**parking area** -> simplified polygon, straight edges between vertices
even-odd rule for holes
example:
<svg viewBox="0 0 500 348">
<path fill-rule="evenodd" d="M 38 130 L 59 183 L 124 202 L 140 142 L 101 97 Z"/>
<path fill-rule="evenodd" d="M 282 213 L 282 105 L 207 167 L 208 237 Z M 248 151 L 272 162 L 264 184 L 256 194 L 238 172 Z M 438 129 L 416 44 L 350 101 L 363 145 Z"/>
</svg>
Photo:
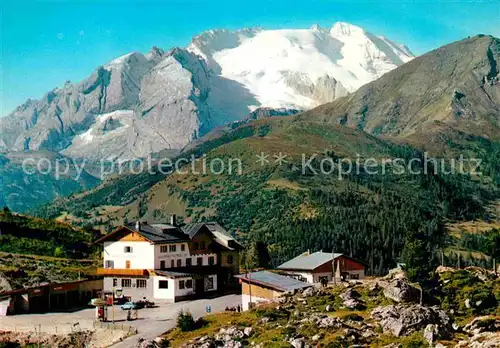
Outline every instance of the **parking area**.
<svg viewBox="0 0 500 348">
<path fill-rule="evenodd" d="M 114 306 L 114 310 L 110 307 L 108 310 L 108 318 L 111 322 L 113 318 L 113 311 L 115 323 L 122 323 L 132 326 L 138 330 L 138 334 L 127 339 L 120 343 L 114 345 L 113 347 L 129 347 L 133 346 L 139 337 L 148 339 L 152 339 L 175 326 L 176 316 L 181 309 L 185 311 L 190 311 L 194 317 L 199 317 L 207 314 L 207 305 L 212 313 L 222 312 L 227 307 L 232 307 L 241 304 L 241 295 L 227 295 L 221 297 L 180 302 L 176 303 L 167 303 L 157 302 L 157 307 L 154 308 L 142 309 L 138 311 L 138 319 L 133 321 L 126 321 L 127 311 L 121 310 L 119 306 Z M 95 316 L 95 308 L 88 308 L 75 312 L 67 313 L 27 314 L 3 317 L 0 319 L 0 330 L 11 331 L 34 331 L 40 328 L 42 332 L 59 334 L 73 331 L 77 329 L 92 329 Z"/>
</svg>

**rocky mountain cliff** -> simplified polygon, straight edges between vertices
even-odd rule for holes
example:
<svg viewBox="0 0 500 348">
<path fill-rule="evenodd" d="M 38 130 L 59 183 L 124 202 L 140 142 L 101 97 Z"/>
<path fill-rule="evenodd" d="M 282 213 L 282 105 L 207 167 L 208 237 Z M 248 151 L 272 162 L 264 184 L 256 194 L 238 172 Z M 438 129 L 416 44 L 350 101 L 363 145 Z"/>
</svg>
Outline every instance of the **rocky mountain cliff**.
<svg viewBox="0 0 500 348">
<path fill-rule="evenodd" d="M 320 106 L 301 115 L 301 119 L 319 120 L 336 123 L 360 129 L 376 135 L 384 135 L 415 139 L 428 138 L 430 134 L 440 133 L 444 130 L 451 130 L 499 140 L 500 134 L 500 75 L 498 62 L 500 62 L 500 40 L 490 36 L 481 35 L 449 44 L 419 57 L 364 86 L 351 95 L 328 104 Z"/>
<path fill-rule="evenodd" d="M 195 37 L 187 49 L 175 48 L 167 52 L 155 47 L 146 55 L 135 52 L 120 57 L 98 68 L 85 80 L 75 84 L 68 82 L 62 87 L 48 92 L 41 100 L 29 100 L 0 121 L 0 149 L 10 151 L 31 151 L 46 150 L 60 152 L 72 157 L 94 159 L 130 159 L 167 149 L 179 149 L 215 127 L 247 117 L 250 112 L 259 107 L 306 109 L 343 96 L 413 58 L 411 52 L 405 47 L 366 32 L 362 29 L 346 23 L 337 23 L 330 29 L 314 26 L 310 29 L 284 30 L 245 29 L 233 32 L 225 30 L 210 30 Z"/>
</svg>

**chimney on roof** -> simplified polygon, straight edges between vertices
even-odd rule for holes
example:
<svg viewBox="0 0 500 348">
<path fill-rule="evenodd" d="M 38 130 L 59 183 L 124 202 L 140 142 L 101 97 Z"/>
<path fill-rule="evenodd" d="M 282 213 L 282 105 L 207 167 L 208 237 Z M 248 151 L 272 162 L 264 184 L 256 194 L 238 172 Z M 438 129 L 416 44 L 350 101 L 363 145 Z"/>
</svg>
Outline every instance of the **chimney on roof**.
<svg viewBox="0 0 500 348">
<path fill-rule="evenodd" d="M 140 221 L 136 221 L 135 228 L 135 229 L 139 231 L 140 229 Z"/>
<path fill-rule="evenodd" d="M 172 214 L 170 217 L 170 225 L 175 226 L 176 226 L 176 214 Z"/>
</svg>

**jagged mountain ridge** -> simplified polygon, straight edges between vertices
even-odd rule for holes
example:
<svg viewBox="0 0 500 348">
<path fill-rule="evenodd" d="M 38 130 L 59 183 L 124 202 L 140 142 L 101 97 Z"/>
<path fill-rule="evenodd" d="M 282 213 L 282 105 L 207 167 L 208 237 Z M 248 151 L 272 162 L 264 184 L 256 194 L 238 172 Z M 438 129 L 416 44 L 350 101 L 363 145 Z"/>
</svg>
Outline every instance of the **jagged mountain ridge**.
<svg viewBox="0 0 500 348">
<path fill-rule="evenodd" d="M 63 87 L 50 91 L 40 100 L 29 100 L 0 121 L 0 148 L 9 151 L 30 151 L 47 150 L 61 152 L 69 156 L 96 160 L 117 158 L 130 159 L 167 149 L 179 149 L 215 127 L 246 118 L 253 109 L 260 107 L 277 107 L 307 109 L 346 94 L 414 57 L 406 47 L 366 32 L 362 29 L 346 23 L 337 23 L 330 29 L 314 26 L 310 29 L 281 30 L 246 29 L 233 32 L 222 30 L 210 30 L 195 37 L 187 49 L 175 48 L 167 52 L 155 47 L 148 55 L 135 52 L 120 57 L 97 69 L 84 81 L 74 84 L 68 82 Z M 119 113 L 110 119 L 113 125 L 111 130 L 107 121 L 113 112 Z"/>
</svg>

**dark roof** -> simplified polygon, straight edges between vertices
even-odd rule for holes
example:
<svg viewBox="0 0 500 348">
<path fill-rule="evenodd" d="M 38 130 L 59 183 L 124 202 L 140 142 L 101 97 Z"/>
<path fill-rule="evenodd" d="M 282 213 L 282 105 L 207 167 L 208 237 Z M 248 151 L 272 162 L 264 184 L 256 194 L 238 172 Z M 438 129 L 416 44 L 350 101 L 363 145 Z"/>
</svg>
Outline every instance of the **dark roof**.
<svg viewBox="0 0 500 348">
<path fill-rule="evenodd" d="M 172 278 L 193 277 L 192 276 L 194 275 L 191 273 L 177 272 L 173 271 L 163 270 L 155 270 L 154 273 L 158 275 L 167 277 Z"/>
<path fill-rule="evenodd" d="M 224 267 L 217 265 L 211 266 L 191 266 L 177 267 L 166 269 L 155 269 L 154 272 L 159 274 L 161 273 L 168 274 L 170 271 L 173 275 L 178 274 L 182 274 L 186 276 L 199 277 L 205 275 L 220 274 L 224 269 Z"/>
<path fill-rule="evenodd" d="M 204 227 L 210 231 L 214 237 L 217 244 L 229 250 L 238 250 L 244 247 L 233 237 L 219 224 L 216 222 L 205 222 L 203 223 L 194 223 L 188 224 L 182 227 L 182 229 L 189 237 L 191 239 Z"/>
<path fill-rule="evenodd" d="M 328 262 L 332 262 L 333 259 L 343 255 L 341 254 L 337 254 L 327 253 L 320 251 L 313 253 L 304 253 L 284 263 L 277 267 L 277 269 L 303 270 L 311 271 L 324 264 Z"/>
<path fill-rule="evenodd" d="M 277 290 L 282 291 L 292 291 L 305 288 L 313 286 L 312 284 L 300 281 L 293 278 L 277 274 L 272 272 L 266 271 L 257 271 L 259 272 L 254 272 L 235 276 L 243 281 L 259 285 L 270 287 Z"/>
<path fill-rule="evenodd" d="M 206 228 L 213 236 L 215 241 L 219 247 L 229 250 L 238 250 L 244 247 L 222 227 L 217 222 L 197 223 L 187 224 L 181 228 L 168 224 L 149 224 L 145 222 L 141 222 L 138 227 L 136 221 L 125 226 L 120 227 L 114 231 L 102 237 L 93 243 L 101 243 L 109 239 L 120 232 L 125 228 L 133 232 L 137 232 L 145 238 L 154 243 L 168 243 L 189 242 L 202 228 Z"/>
<path fill-rule="evenodd" d="M 128 225 L 120 227 L 114 231 L 98 239 L 95 243 L 100 243 L 105 241 L 109 239 L 116 234 L 124 230 L 124 228 L 130 231 L 139 233 L 141 235 L 145 238 L 154 243 L 163 243 L 186 242 L 190 241 L 189 237 L 178 227 L 166 224 L 148 224 L 142 221 L 137 227 L 137 223 L 129 223 Z"/>
<path fill-rule="evenodd" d="M 174 226 L 166 224 L 154 224 L 140 223 L 139 229 L 135 228 L 137 227 L 135 223 L 133 223 L 126 226 L 134 231 L 139 232 L 141 235 L 155 243 L 182 242 L 186 242 L 190 240 L 183 232 L 179 227 Z"/>
<path fill-rule="evenodd" d="M 192 239 L 199 231 L 205 224 L 203 223 L 189 223 L 191 224 L 187 224 L 182 227 L 183 232 L 186 234 Z"/>
</svg>

